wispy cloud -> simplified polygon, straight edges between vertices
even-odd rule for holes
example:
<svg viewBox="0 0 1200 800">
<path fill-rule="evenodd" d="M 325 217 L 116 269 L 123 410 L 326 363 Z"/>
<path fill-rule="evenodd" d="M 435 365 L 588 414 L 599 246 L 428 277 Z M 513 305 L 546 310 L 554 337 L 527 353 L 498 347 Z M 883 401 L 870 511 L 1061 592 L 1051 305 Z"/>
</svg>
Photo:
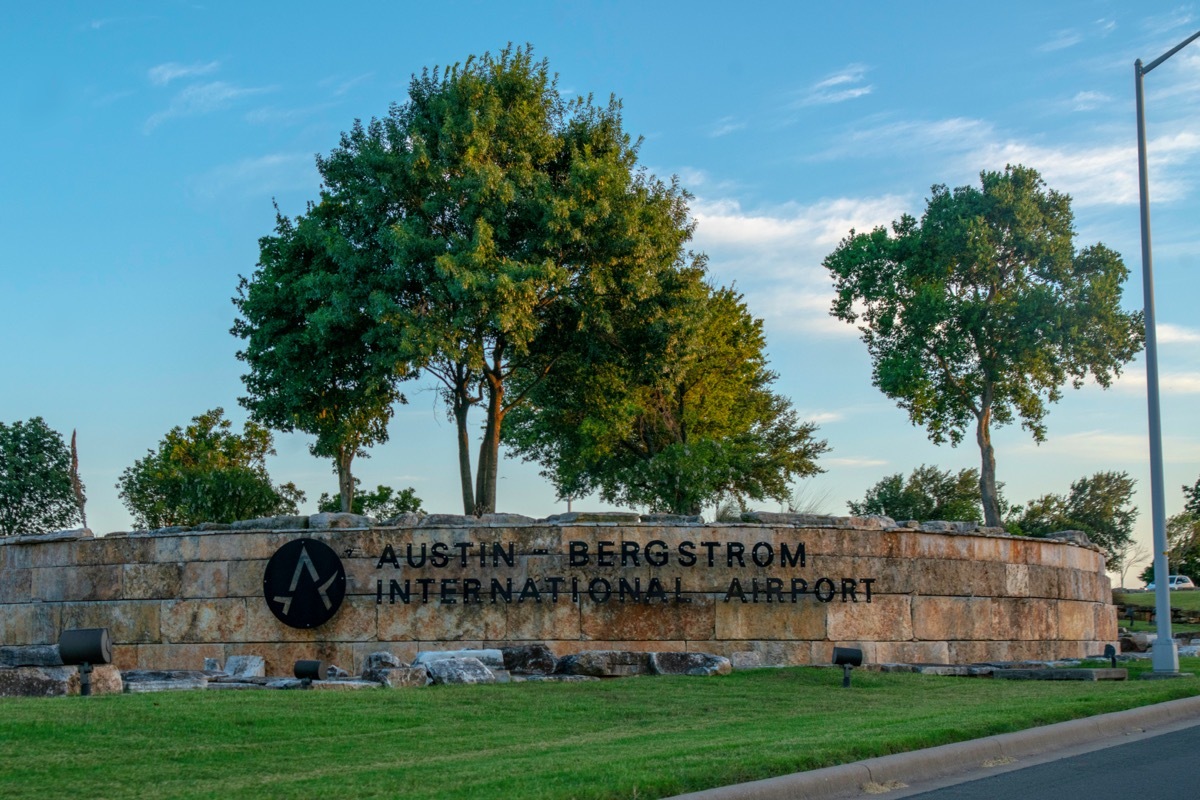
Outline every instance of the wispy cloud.
<svg viewBox="0 0 1200 800">
<path fill-rule="evenodd" d="M 349 78 L 345 78 L 338 75 L 330 76 L 318 82 L 318 87 L 326 89 L 331 89 L 334 96 L 341 96 L 347 93 L 357 86 L 370 80 L 376 74 L 373 72 L 368 72 Z"/>
<path fill-rule="evenodd" d="M 1090 111 L 1112 102 L 1112 98 L 1104 93 L 1092 91 L 1080 91 L 1070 101 L 1071 110 L 1078 112 Z"/>
<path fill-rule="evenodd" d="M 1200 371 L 1177 371 L 1168 369 L 1159 371 L 1159 388 L 1162 395 L 1187 395 L 1200 394 Z M 1126 368 L 1119 379 L 1114 382 L 1114 387 L 1122 392 L 1144 394 L 1146 390 L 1146 375 L 1144 367 L 1139 365 Z"/>
<path fill-rule="evenodd" d="M 1083 35 L 1076 30 L 1070 29 L 1058 31 L 1051 39 L 1037 47 L 1037 51 L 1045 53 L 1054 52 L 1069 48 L 1079 43 L 1083 40 Z"/>
<path fill-rule="evenodd" d="M 870 468 L 882 466 L 886 466 L 889 462 L 883 459 L 867 457 L 831 457 L 827 458 L 822 458 L 820 462 L 822 466 L 832 466 L 846 468 Z"/>
<path fill-rule="evenodd" d="M 1144 431 L 1137 433 L 1115 433 L 1107 429 L 1095 429 L 1057 435 L 1052 431 L 1045 442 L 1038 444 L 1024 437 L 1012 446 L 1013 452 L 1038 453 L 1038 458 L 1049 457 L 1086 459 L 1109 468 L 1129 463 L 1143 464 L 1148 448 L 1148 438 Z M 1173 464 L 1183 464 L 1194 463 L 1200 456 L 1200 441 L 1193 437 L 1177 436 L 1171 438 L 1170 446 L 1164 449 L 1164 461 Z"/>
<path fill-rule="evenodd" d="M 249 111 L 245 114 L 246 121 L 255 124 L 291 125 L 303 121 L 335 106 L 335 103 L 324 103 L 312 106 L 293 108 L 281 108 L 273 106 L 269 106 Z"/>
<path fill-rule="evenodd" d="M 144 130 L 148 134 L 164 122 L 172 118 L 203 115 L 225 109 L 233 104 L 239 99 L 271 91 L 270 87 L 241 87 L 221 81 L 188 85 L 174 96 L 167 108 L 150 116 L 145 123 Z"/>
<path fill-rule="evenodd" d="M 1148 16 L 1142 19 L 1142 28 L 1152 35 L 1163 35 L 1189 25 L 1194 21 L 1195 17 L 1193 13 L 1189 8 L 1181 6 L 1167 13 Z"/>
<path fill-rule="evenodd" d="M 869 94 L 873 91 L 873 85 L 864 82 L 868 68 L 861 64 L 851 64 L 841 70 L 826 77 L 810 86 L 796 104 L 798 106 L 807 106 L 839 103 Z"/>
<path fill-rule="evenodd" d="M 726 116 L 718 120 L 712 125 L 708 135 L 713 138 L 721 137 L 745 128 L 748 123 L 731 116 Z"/>
<path fill-rule="evenodd" d="M 320 181 L 311 153 L 272 153 L 258 157 L 244 159 L 212 169 L 192 180 L 192 187 L 197 196 L 207 199 L 214 199 L 232 194 L 241 196 L 272 195 L 283 191 L 305 189 L 315 190 Z"/>
<path fill-rule="evenodd" d="M 148 77 L 151 83 L 156 86 L 168 86 L 172 81 L 182 78 L 190 78 L 210 74 L 219 68 L 221 62 L 215 61 L 190 64 L 183 64 L 175 62 L 163 63 L 151 68 L 148 72 Z"/>
</svg>

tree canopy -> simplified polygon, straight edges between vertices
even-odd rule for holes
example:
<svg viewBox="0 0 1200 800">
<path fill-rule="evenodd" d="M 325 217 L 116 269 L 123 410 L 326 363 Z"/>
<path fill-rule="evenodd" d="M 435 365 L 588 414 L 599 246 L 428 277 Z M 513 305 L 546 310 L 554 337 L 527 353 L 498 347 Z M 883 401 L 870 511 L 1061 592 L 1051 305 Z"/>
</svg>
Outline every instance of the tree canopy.
<svg viewBox="0 0 1200 800">
<path fill-rule="evenodd" d="M 682 192 L 673 184 L 656 180 L 637 167 L 637 146 L 623 130 L 619 101 L 596 105 L 590 97 L 565 102 L 545 61 L 535 61 L 530 48 L 510 48 L 443 69 L 426 70 L 411 81 L 408 100 L 365 125 L 357 121 L 331 153 L 317 162 L 325 185 L 318 206 L 339 222 L 342 241 L 334 260 L 353 262 L 352 272 L 364 282 L 371 312 L 383 325 L 396 362 L 417 367 L 441 381 L 448 406 L 456 422 L 463 503 L 467 514 L 494 511 L 500 440 L 504 420 L 554 368 L 563 342 L 580 329 L 605 326 L 602 310 L 615 293 L 653 292 L 658 275 L 683 259 L 682 246 L 691 233 Z M 467 415 L 477 404 L 485 409 L 485 422 L 473 481 Z M 509 391 L 516 380 L 524 389 Z"/>
<path fill-rule="evenodd" d="M 0 422 L 0 536 L 45 533 L 68 528 L 79 522 L 83 488 L 80 482 L 78 499 L 72 484 L 72 457 L 61 435 L 47 426 L 43 418 L 34 417 L 26 421 L 17 421 L 10 425 Z"/>
<path fill-rule="evenodd" d="M 959 470 L 956 474 L 949 470 L 941 470 L 934 466 L 923 465 L 913 470 L 906 480 L 902 472 L 887 476 L 868 489 L 862 501 L 848 501 L 849 510 L 856 515 L 885 515 L 897 520 L 935 520 L 978 521 L 982 518 L 979 491 L 979 472 L 973 468 Z"/>
<path fill-rule="evenodd" d="M 1048 494 L 1030 501 L 1022 508 L 1013 508 L 1008 520 L 1008 528 L 1025 535 L 1040 536 L 1063 530 L 1083 530 L 1093 542 L 1105 548 L 1109 554 L 1109 568 L 1115 568 L 1119 560 L 1118 553 L 1125 544 L 1131 541 L 1138 510 L 1133 504 L 1135 481 L 1124 472 L 1101 471 L 1073 482 L 1067 495 Z"/>
<path fill-rule="evenodd" d="M 305 496 L 291 483 L 274 485 L 266 471 L 265 457 L 274 454 L 272 436 L 269 430 L 251 421 L 246 422 L 240 435 L 235 433 L 220 407 L 194 418 L 186 428 L 174 427 L 160 442 L 157 450 L 152 450 L 123 472 L 117 485 L 121 499 L 133 516 L 137 528 L 153 528 L 214 522 L 224 523 L 263 516 L 294 513 Z"/>
<path fill-rule="evenodd" d="M 907 214 L 886 229 L 860 234 L 852 231 L 823 262 L 834 278 L 837 295 L 830 313 L 858 326 L 872 359 L 874 384 L 906 410 L 914 424 L 925 426 L 933 442 L 958 444 L 972 426 L 981 452 L 980 491 L 986 525 L 1001 524 L 991 427 L 1019 421 L 1039 443 L 1046 435 L 1047 404 L 1058 400 L 1066 383 L 1079 387 L 1088 375 L 1105 388 L 1143 344 L 1142 315 L 1122 312 L 1119 302 L 1127 270 L 1118 254 L 1100 243 L 1076 251 L 1070 197 L 1047 188 L 1035 169 L 1011 165 L 1002 172 L 982 172 L 980 187 L 934 187 L 920 221 Z"/>
<path fill-rule="evenodd" d="M 553 382 L 531 388 L 529 406 L 516 413 L 504 442 L 527 460 L 538 461 L 562 498 L 598 492 L 606 501 L 683 514 L 698 514 L 703 504 L 720 502 L 724 498 L 789 500 L 791 480 L 820 472 L 815 460 L 828 446 L 814 437 L 815 425 L 801 422 L 787 399 L 769 390 L 776 376 L 767 367 L 761 321 L 751 316 L 740 295 L 729 289 L 711 289 L 695 270 L 680 272 L 646 301 L 613 313 L 618 324 L 573 339 L 573 348 L 561 358 Z"/>
<path fill-rule="evenodd" d="M 390 520 L 404 513 L 422 511 L 422 500 L 416 495 L 414 487 L 407 487 L 398 492 L 389 486 L 379 485 L 373 490 L 368 492 L 361 491 L 359 479 L 355 478 L 354 497 L 352 513 L 370 516 L 380 521 Z M 318 501 L 318 510 L 322 512 L 334 512 L 342 510 L 339 498 L 322 493 Z"/>
<path fill-rule="evenodd" d="M 338 478 L 341 510 L 349 511 L 353 504 L 352 459 L 366 456 L 368 447 L 388 440 L 387 426 L 396 404 L 406 402 L 397 385 L 413 373 L 398 357 L 387 325 L 382 322 L 372 261 L 356 257 L 341 223 L 328 206 L 317 206 L 295 222 L 277 214 L 276 234 L 261 238 L 259 268 L 250 279 L 242 278 L 234 302 L 242 316 L 234 322 L 232 333 L 246 341 L 238 356 L 250 369 L 242 378 L 249 394 L 239 400 L 258 422 L 282 431 L 302 430 L 316 437 L 309 450 L 316 456 L 332 458 Z"/>
</svg>

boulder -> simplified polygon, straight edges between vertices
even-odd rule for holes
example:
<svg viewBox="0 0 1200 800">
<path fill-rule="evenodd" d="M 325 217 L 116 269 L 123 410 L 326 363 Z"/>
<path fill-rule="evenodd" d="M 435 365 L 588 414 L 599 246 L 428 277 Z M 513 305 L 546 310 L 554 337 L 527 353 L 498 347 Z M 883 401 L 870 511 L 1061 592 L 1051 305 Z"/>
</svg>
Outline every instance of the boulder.
<svg viewBox="0 0 1200 800">
<path fill-rule="evenodd" d="M 363 668 L 363 673 L 365 678 L 367 671 L 378 669 L 392 669 L 406 666 L 400 659 L 390 652 L 386 651 L 376 651 L 367 655 L 364 661 Z"/>
<path fill-rule="evenodd" d="M 334 679 L 322 681 L 313 681 L 311 687 L 313 690 L 336 691 L 340 691 L 366 689 L 376 689 L 380 688 L 380 684 L 372 681 L 357 679 Z"/>
<path fill-rule="evenodd" d="M 469 684 L 496 683 L 496 677 L 479 659 L 471 657 L 441 659 L 430 662 L 427 666 L 432 682 L 436 684 Z"/>
<path fill-rule="evenodd" d="M 513 675 L 511 679 L 514 682 L 575 682 L 598 681 L 602 679 L 593 676 L 553 674 L 555 675 Z"/>
<path fill-rule="evenodd" d="M 351 678 L 349 672 L 335 665 L 328 665 L 326 669 L 326 680 L 331 681 Z"/>
<path fill-rule="evenodd" d="M 412 512 L 404 512 L 389 519 L 381 521 L 380 525 L 388 527 L 415 527 L 420 523 L 424 515 Z"/>
<path fill-rule="evenodd" d="M 73 666 L 21 666 L 17 667 L 0 668 L 0 697 L 34 697 L 78 695 L 80 691 L 80 679 L 78 669 Z M 94 695 L 122 693 L 122 675 L 113 665 L 100 665 L 93 668 L 91 676 L 91 691 Z"/>
<path fill-rule="evenodd" d="M 415 666 L 423 665 L 428 667 L 432 663 L 440 660 L 473 658 L 478 660 L 488 667 L 496 669 L 505 669 L 505 663 L 503 653 L 498 649 L 465 649 L 450 651 L 419 651 L 411 665 Z"/>
<path fill-rule="evenodd" d="M 368 528 L 372 527 L 372 521 L 366 516 L 349 513 L 337 512 L 325 512 L 312 515 L 308 518 L 308 528 L 320 530 L 325 529 L 339 529 Z"/>
<path fill-rule="evenodd" d="M 210 678 L 201 671 L 181 670 L 132 670 L 124 673 L 124 692 L 129 693 L 143 693 L 163 691 L 202 689 L 207 687 Z"/>
<path fill-rule="evenodd" d="M 372 681 L 388 688 L 397 688 L 428 685 L 430 681 L 429 673 L 425 666 L 407 667 L 378 667 L 364 670 L 362 677 L 365 680 Z"/>
<path fill-rule="evenodd" d="M 640 652 L 605 650 L 583 651 L 559 659 L 555 673 L 571 675 L 588 675 L 596 677 L 626 677 L 636 675 L 651 674 L 650 657 L 648 653 Z"/>
<path fill-rule="evenodd" d="M 203 671 L 207 673 L 219 673 L 224 672 L 219 659 L 205 657 L 203 663 Z"/>
<path fill-rule="evenodd" d="M 236 678 L 258 678 L 265 677 L 265 661 L 262 656 L 252 655 L 234 655 L 227 658 L 224 671 L 230 676 Z"/>
<path fill-rule="evenodd" d="M 481 515 L 479 519 L 481 524 L 491 527 L 523 526 L 532 524 L 536 522 L 534 518 L 523 515 L 511 513 L 494 513 Z"/>
<path fill-rule="evenodd" d="M 640 514 L 640 520 L 642 523 L 668 526 L 689 525 L 700 525 L 704 524 L 704 520 L 702 516 L 698 515 L 687 515 L 656 513 L 650 514 Z"/>
<path fill-rule="evenodd" d="M 205 690 L 233 690 L 256 689 L 262 689 L 267 688 L 265 683 L 249 682 L 227 679 L 216 681 L 210 681 Z"/>
<path fill-rule="evenodd" d="M 230 529 L 235 531 L 242 530 L 289 530 L 304 529 L 309 527 L 309 516 L 283 515 L 281 516 L 265 517 L 248 520 L 237 521 L 230 524 Z"/>
<path fill-rule="evenodd" d="M 1046 538 L 1060 541 L 1069 542 L 1081 546 L 1092 548 L 1093 544 L 1085 532 L 1077 530 L 1067 530 L 1047 534 Z"/>
<path fill-rule="evenodd" d="M 551 650 L 545 644 L 533 644 L 506 648 L 501 649 L 503 668 L 514 674 L 522 675 L 539 674 L 546 675 L 554 673 L 557 664 L 557 660 Z"/>
<path fill-rule="evenodd" d="M 423 517 L 418 524 L 418 527 L 467 527 L 479 523 L 479 517 L 473 516 L 449 514 L 430 514 Z"/>
<path fill-rule="evenodd" d="M 41 666 L 63 666 L 58 645 L 33 645 L 0 647 L 0 667 Z"/>
<path fill-rule="evenodd" d="M 652 672 L 661 675 L 680 675 L 701 676 L 728 675 L 732 670 L 731 661 L 724 657 L 705 653 L 691 652 L 656 652 L 650 654 L 649 662 Z"/>
<path fill-rule="evenodd" d="M 634 512 L 569 512 L 561 514 L 551 515 L 544 520 L 548 523 L 561 525 L 583 523 L 637 524 L 641 520 L 640 515 Z"/>
</svg>

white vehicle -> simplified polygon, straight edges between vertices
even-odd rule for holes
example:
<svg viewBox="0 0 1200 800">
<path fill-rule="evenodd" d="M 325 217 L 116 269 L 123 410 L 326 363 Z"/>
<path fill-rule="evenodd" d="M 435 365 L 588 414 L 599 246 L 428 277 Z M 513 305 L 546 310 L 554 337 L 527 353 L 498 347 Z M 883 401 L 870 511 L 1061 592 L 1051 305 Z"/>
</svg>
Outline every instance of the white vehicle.
<svg viewBox="0 0 1200 800">
<path fill-rule="evenodd" d="M 1195 590 L 1196 586 L 1190 577 L 1179 575 L 1170 575 L 1168 581 L 1168 588 L 1171 590 Z M 1152 582 L 1146 585 L 1146 590 L 1155 590 L 1155 583 Z"/>
</svg>

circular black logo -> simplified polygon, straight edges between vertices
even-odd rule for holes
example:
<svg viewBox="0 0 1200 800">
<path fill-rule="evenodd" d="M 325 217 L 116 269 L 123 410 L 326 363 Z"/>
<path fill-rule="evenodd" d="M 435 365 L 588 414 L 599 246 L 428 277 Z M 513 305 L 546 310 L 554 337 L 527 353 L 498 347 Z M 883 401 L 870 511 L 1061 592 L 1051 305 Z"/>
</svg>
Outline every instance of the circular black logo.
<svg viewBox="0 0 1200 800">
<path fill-rule="evenodd" d="M 263 581 L 264 596 L 270 609 L 277 619 L 290 627 L 302 629 L 314 628 L 325 623 L 335 615 L 345 597 L 346 575 L 341 560 L 332 548 L 320 541 L 305 538 L 291 541 L 280 547 L 267 563 Z"/>
</svg>

